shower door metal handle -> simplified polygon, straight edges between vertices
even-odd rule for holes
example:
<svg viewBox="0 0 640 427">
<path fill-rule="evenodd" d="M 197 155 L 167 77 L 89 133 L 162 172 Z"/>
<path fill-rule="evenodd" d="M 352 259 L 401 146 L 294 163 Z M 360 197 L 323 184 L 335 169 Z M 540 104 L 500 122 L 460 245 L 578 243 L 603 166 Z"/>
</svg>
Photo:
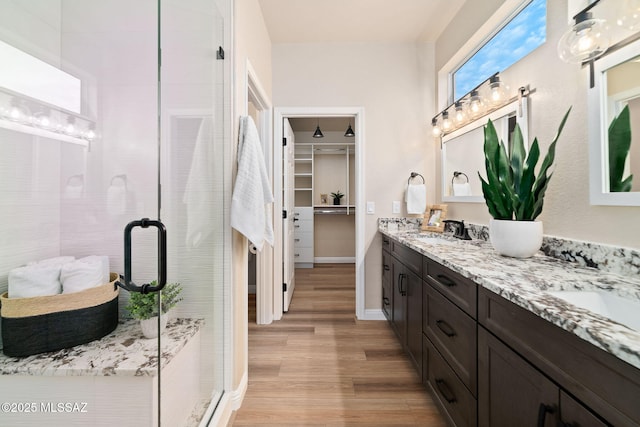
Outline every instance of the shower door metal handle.
<svg viewBox="0 0 640 427">
<path fill-rule="evenodd" d="M 166 283 L 167 246 L 166 237 L 166 229 L 163 223 L 157 220 L 150 220 L 148 217 L 143 219 L 130 222 L 125 228 L 124 233 L 124 267 L 125 271 L 123 279 L 124 283 L 118 282 L 119 286 L 131 292 L 138 292 L 145 294 L 152 292 L 157 292 L 163 289 Z M 158 277 L 156 286 L 151 286 L 151 284 L 144 284 L 140 287 L 131 281 L 131 231 L 136 227 L 147 228 L 151 226 L 158 228 Z"/>
</svg>

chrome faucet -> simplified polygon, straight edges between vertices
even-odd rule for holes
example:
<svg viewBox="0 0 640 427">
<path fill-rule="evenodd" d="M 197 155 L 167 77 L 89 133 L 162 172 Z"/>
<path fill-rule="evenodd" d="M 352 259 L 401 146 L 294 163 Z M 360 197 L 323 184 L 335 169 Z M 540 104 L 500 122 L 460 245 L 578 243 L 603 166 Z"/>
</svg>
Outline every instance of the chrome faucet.
<svg viewBox="0 0 640 427">
<path fill-rule="evenodd" d="M 455 237 L 464 240 L 471 240 L 471 238 L 468 233 L 468 229 L 466 228 L 463 220 L 458 221 L 456 220 L 444 220 L 445 225 L 446 224 L 451 224 L 455 226 L 455 233 L 452 235 Z"/>
</svg>

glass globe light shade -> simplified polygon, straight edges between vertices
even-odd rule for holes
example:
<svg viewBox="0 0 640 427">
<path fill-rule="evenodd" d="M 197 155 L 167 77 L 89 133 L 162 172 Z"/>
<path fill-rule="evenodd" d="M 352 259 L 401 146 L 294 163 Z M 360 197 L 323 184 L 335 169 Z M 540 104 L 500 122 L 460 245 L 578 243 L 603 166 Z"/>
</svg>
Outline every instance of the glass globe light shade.
<svg viewBox="0 0 640 427">
<path fill-rule="evenodd" d="M 461 101 L 457 101 L 455 104 L 454 109 L 455 107 L 454 114 L 454 119 L 455 123 L 459 126 L 465 123 L 467 119 L 467 114 L 466 109 L 464 105 Z"/>
<path fill-rule="evenodd" d="M 449 115 L 448 111 L 446 111 L 442 113 L 442 129 L 443 131 L 447 131 L 451 130 L 452 126 L 453 126 L 450 117 L 449 119 Z"/>
<path fill-rule="evenodd" d="M 576 24 L 562 35 L 558 43 L 558 55 L 563 61 L 571 63 L 583 63 L 594 59 L 602 55 L 609 48 L 609 38 L 605 24 L 605 20 L 591 18 L 591 14 L 587 12 L 576 17 Z"/>
<path fill-rule="evenodd" d="M 470 94 L 468 109 L 468 113 L 472 118 L 476 118 L 480 116 L 484 113 L 485 109 L 484 100 L 479 94 L 477 90 L 473 90 Z"/>
<path fill-rule="evenodd" d="M 432 125 L 432 133 L 434 137 L 438 137 L 441 135 L 442 131 L 439 126 L 437 118 L 433 118 L 431 123 Z"/>
</svg>

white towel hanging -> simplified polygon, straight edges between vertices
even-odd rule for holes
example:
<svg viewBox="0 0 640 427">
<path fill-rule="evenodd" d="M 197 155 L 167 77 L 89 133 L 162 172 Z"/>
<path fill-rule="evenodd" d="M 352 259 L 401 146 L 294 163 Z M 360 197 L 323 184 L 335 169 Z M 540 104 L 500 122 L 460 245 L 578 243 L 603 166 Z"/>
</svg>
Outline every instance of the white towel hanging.
<svg viewBox="0 0 640 427">
<path fill-rule="evenodd" d="M 231 226 L 248 238 L 258 251 L 262 250 L 263 245 L 265 241 L 273 247 L 274 239 L 271 217 L 266 205 L 274 201 L 267 172 L 261 144 L 259 138 L 257 129 L 252 118 L 244 115 L 240 120 L 238 152 L 238 169 L 231 204 Z"/>
</svg>

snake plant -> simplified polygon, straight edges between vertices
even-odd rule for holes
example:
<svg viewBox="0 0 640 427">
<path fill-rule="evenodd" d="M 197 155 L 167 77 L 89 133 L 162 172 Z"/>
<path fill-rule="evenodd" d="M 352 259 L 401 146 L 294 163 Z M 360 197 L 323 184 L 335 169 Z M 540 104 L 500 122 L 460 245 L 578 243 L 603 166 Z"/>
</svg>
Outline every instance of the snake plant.
<svg viewBox="0 0 640 427">
<path fill-rule="evenodd" d="M 631 129 L 629 109 L 627 104 L 618 116 L 613 119 L 608 130 L 609 170 L 609 183 L 611 192 L 627 192 L 631 191 L 633 174 L 623 180 L 622 177 L 624 173 L 625 165 L 629 152 L 631 144 Z"/>
<path fill-rule="evenodd" d="M 503 220 L 534 221 L 542 212 L 544 196 L 552 174 L 549 170 L 554 161 L 556 143 L 572 108 L 568 109 L 542 163 L 537 175 L 535 170 L 540 156 L 539 144 L 536 137 L 526 155 L 523 138 L 519 125 L 515 126 L 511 151 L 508 155 L 503 141 L 499 140 L 493 124 L 490 119 L 484 129 L 484 150 L 487 181 L 478 173 L 481 181 L 483 194 L 490 213 L 494 219 Z"/>
</svg>

